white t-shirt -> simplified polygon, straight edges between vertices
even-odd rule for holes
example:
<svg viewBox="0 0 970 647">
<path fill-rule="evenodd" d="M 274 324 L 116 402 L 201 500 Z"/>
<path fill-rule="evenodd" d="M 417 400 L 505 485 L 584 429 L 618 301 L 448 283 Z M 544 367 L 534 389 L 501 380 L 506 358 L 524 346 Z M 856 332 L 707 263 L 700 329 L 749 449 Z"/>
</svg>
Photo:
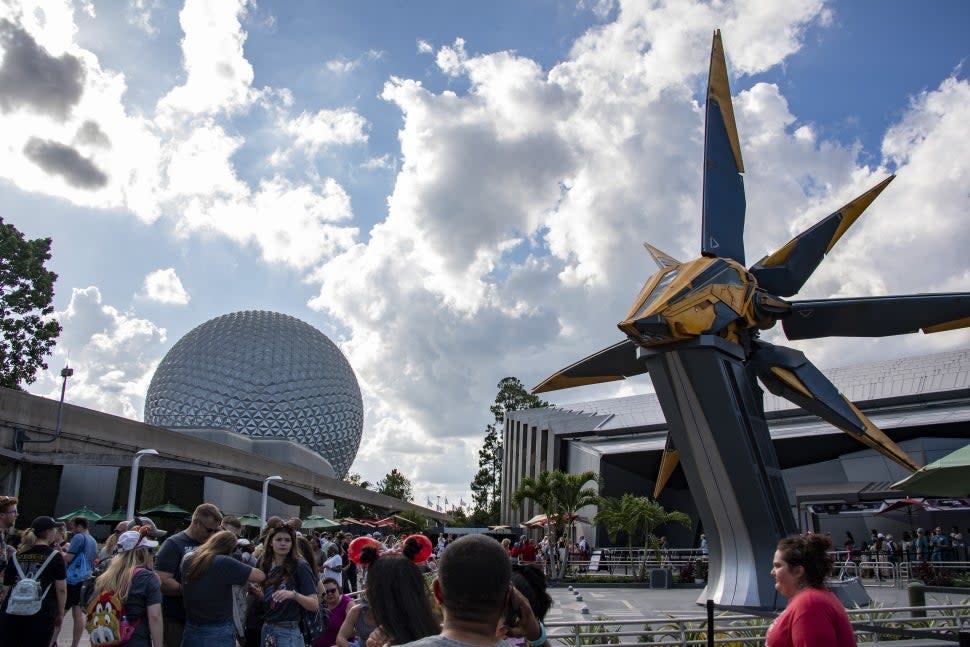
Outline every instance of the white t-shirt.
<svg viewBox="0 0 970 647">
<path fill-rule="evenodd" d="M 322 578 L 331 577 L 337 581 L 338 585 L 342 586 L 342 567 L 343 565 L 341 556 L 339 554 L 335 554 L 324 562 L 322 574 Z"/>
</svg>

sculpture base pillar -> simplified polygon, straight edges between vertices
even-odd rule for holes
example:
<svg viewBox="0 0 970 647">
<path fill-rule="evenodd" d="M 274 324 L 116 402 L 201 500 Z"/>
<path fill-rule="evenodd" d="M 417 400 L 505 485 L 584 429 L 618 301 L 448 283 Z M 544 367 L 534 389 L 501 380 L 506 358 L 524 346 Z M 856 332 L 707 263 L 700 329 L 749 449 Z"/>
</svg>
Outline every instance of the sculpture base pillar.
<svg viewBox="0 0 970 647">
<path fill-rule="evenodd" d="M 780 469 L 764 416 L 761 390 L 744 365 L 743 349 L 718 337 L 704 336 L 689 342 L 664 347 L 640 349 L 640 356 L 646 363 L 669 426 L 669 434 L 677 450 L 708 539 L 710 562 L 708 584 L 698 601 L 714 600 L 717 605 L 768 608 L 784 607 L 784 598 L 776 593 L 770 572 L 777 540 L 797 531 Z"/>
</svg>

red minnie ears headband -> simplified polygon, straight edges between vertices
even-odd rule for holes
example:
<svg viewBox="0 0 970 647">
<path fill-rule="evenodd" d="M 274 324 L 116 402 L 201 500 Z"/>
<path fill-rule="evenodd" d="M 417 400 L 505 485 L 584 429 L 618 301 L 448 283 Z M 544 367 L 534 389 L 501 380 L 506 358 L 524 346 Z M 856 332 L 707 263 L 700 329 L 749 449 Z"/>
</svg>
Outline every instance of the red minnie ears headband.
<svg viewBox="0 0 970 647">
<path fill-rule="evenodd" d="M 372 563 L 382 554 L 384 547 L 378 540 L 370 537 L 358 537 L 351 542 L 348 548 L 348 558 L 356 564 L 365 566 Z M 412 562 L 419 564 L 424 563 L 431 556 L 433 549 L 431 542 L 427 537 L 421 534 L 414 534 L 409 536 L 401 543 L 402 547 L 415 542 L 420 546 L 418 552 L 410 557 Z M 393 553 L 402 553 L 403 549 L 395 549 Z"/>
</svg>

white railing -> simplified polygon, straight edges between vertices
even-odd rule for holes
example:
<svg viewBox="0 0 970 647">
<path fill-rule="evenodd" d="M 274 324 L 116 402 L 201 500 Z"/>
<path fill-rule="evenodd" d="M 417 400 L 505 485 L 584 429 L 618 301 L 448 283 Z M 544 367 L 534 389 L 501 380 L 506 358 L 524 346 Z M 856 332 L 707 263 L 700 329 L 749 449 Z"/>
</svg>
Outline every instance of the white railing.
<svg viewBox="0 0 970 647">
<path fill-rule="evenodd" d="M 690 615 L 614 620 L 607 617 L 597 617 L 581 622 L 556 621 L 547 623 L 550 641 L 568 647 L 640 647 L 682 645 L 710 645 L 707 616 Z M 877 643 L 881 640 L 900 640 L 892 632 L 898 629 L 907 633 L 901 639 L 916 640 L 916 644 L 931 644 L 933 639 L 942 639 L 956 644 L 962 631 L 970 634 L 970 605 L 946 605 L 919 607 L 868 608 L 848 611 L 854 627 L 859 644 Z M 713 644 L 737 647 L 752 647 L 764 645 L 766 631 L 773 618 L 724 612 L 715 614 L 713 624 Z M 926 612 L 927 617 L 912 617 L 914 613 Z"/>
</svg>

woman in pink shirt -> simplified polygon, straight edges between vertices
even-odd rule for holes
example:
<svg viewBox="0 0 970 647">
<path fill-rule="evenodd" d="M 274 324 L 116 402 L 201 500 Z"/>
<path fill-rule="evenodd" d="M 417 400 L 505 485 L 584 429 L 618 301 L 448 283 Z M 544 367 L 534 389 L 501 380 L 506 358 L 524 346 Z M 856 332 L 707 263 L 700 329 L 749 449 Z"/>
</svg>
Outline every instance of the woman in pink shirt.
<svg viewBox="0 0 970 647">
<path fill-rule="evenodd" d="M 766 638 L 766 647 L 856 647 L 856 641 L 847 613 L 838 598 L 825 587 L 825 578 L 831 571 L 833 560 L 828 551 L 832 549 L 831 541 L 823 535 L 810 534 L 806 536 L 794 535 L 781 540 L 774 555 L 772 572 L 776 590 L 789 599 L 786 609 L 770 626 Z"/>
</svg>

